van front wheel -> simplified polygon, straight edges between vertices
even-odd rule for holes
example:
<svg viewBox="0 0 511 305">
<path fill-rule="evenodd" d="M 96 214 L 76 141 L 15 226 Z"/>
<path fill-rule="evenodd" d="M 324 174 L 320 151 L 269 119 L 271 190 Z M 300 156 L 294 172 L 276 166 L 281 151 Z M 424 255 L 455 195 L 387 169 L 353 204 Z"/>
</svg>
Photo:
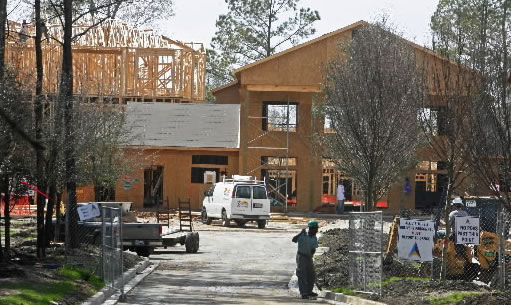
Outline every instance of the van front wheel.
<svg viewBox="0 0 511 305">
<path fill-rule="evenodd" d="M 222 212 L 222 226 L 227 227 L 231 226 L 230 225 L 230 221 L 227 217 L 226 211 L 224 209 Z"/>
<path fill-rule="evenodd" d="M 258 220 L 257 223 L 259 229 L 264 229 L 266 225 L 266 220 Z"/>
</svg>

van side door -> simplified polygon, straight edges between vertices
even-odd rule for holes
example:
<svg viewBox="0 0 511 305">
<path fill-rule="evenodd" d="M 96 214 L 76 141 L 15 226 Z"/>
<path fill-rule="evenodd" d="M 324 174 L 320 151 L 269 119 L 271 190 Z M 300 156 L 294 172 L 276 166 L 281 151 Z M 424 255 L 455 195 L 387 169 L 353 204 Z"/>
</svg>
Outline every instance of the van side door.
<svg viewBox="0 0 511 305">
<path fill-rule="evenodd" d="M 251 208 L 252 204 L 251 205 L 252 190 L 250 185 L 237 185 L 235 188 L 235 195 L 232 200 L 231 215 L 233 214 L 250 215 Z"/>
</svg>

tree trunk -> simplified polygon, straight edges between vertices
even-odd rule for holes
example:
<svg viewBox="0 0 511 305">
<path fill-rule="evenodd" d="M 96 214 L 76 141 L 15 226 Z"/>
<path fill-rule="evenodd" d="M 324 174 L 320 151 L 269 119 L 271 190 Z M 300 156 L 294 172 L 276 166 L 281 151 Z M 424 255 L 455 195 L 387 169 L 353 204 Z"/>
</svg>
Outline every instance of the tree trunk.
<svg viewBox="0 0 511 305">
<path fill-rule="evenodd" d="M 56 212 L 56 216 L 55 235 L 57 240 L 59 240 L 61 232 L 61 204 L 62 194 L 61 192 L 57 192 L 56 197 L 56 207 L 55 205 Z"/>
<path fill-rule="evenodd" d="M 42 99 L 43 66 L 42 57 L 42 51 L 41 40 L 42 36 L 41 15 L 41 0 L 35 0 L 34 4 L 36 27 L 35 43 L 36 65 L 36 79 L 34 111 L 35 122 L 35 137 L 37 142 L 41 142 L 42 138 L 42 122 L 43 118 Z M 45 255 L 45 247 L 47 243 L 44 232 L 44 212 L 45 198 L 39 194 L 37 197 L 37 254 L 38 258 L 43 258 Z M 39 147 L 36 148 L 36 168 L 37 186 L 41 191 L 46 192 L 46 186 L 47 184 L 44 177 L 44 158 L 42 149 Z"/>
<path fill-rule="evenodd" d="M 3 79 L 4 75 L 4 71 L 5 51 L 6 33 L 7 11 L 7 0 L 0 0 L 0 79 Z"/>
<path fill-rule="evenodd" d="M 64 142 L 65 172 L 67 199 L 68 204 L 66 216 L 69 226 L 69 236 L 67 236 L 70 248 L 76 248 L 78 245 L 77 223 L 78 217 L 76 209 L 76 165 L 74 149 L 75 142 L 74 127 L 73 83 L 72 50 L 72 14 L 73 0 L 63 0 L 64 24 L 64 28 L 62 66 L 60 89 L 60 102 L 65 104 L 64 113 L 64 118 L 65 138 Z"/>
<path fill-rule="evenodd" d="M 55 202 L 54 200 L 56 196 L 56 189 L 54 184 L 50 186 L 49 191 L 49 195 L 50 199 L 48 201 L 46 214 L 45 227 L 45 238 L 46 246 L 50 246 L 50 241 L 54 240 L 54 227 L 52 222 L 52 218 L 54 210 Z"/>
<path fill-rule="evenodd" d="M 4 260 L 9 260 L 10 252 L 10 197 L 9 180 L 9 176 L 5 173 L 2 178 L 2 192 L 5 194 L 4 199 L 4 236 L 5 234 Z"/>
<path fill-rule="evenodd" d="M 5 50 L 6 32 L 7 10 L 7 0 L 0 0 L 0 81 L 2 81 L 4 76 L 4 70 Z M 1 237 L 0 233 L 0 261 L 4 261 L 4 253 L 2 248 Z M 5 206 L 8 210 L 8 195 L 7 192 L 4 200 Z M 7 218 L 5 213 L 4 215 L 4 224 L 7 231 Z M 6 253 L 5 257 L 8 257 L 7 245 L 6 248 Z M 7 242 L 7 235 L 6 237 L 6 244 Z"/>
</svg>

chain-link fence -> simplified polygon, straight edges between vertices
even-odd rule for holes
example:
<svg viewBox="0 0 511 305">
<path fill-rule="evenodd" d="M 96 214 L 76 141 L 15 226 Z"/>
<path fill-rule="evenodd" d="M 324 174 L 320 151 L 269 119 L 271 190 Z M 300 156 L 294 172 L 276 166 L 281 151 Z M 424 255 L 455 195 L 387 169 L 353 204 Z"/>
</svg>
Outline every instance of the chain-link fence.
<svg viewBox="0 0 511 305">
<path fill-rule="evenodd" d="M 350 268 L 349 268 L 351 288 L 360 292 L 381 294 L 382 276 L 382 260 L 383 216 L 382 212 L 354 212 L 349 214 L 349 238 L 350 236 L 349 250 Z"/>
<path fill-rule="evenodd" d="M 124 296 L 123 260 L 122 235 L 122 212 L 121 208 L 106 207 L 104 205 L 102 209 L 102 270 L 103 278 L 108 284 L 111 289 L 119 289 L 121 293 L 121 297 Z"/>
<path fill-rule="evenodd" d="M 502 207 L 498 199 L 488 197 L 465 198 L 459 208 L 452 204 L 438 216 L 403 215 L 395 219 L 387 238 L 384 265 L 384 279 L 395 277 L 419 277 L 443 280 L 479 281 L 497 288 L 511 287 L 511 254 L 510 225 L 511 218 L 509 212 Z M 397 255 L 400 248 L 403 253 Z"/>
<path fill-rule="evenodd" d="M 87 269 L 104 280 L 106 285 L 112 289 L 119 290 L 122 296 L 124 295 L 123 266 L 122 228 L 123 214 L 122 208 L 118 204 L 114 206 L 104 206 L 100 203 L 85 203 L 79 204 L 73 208 L 67 208 L 64 217 L 64 221 L 57 222 L 59 240 L 65 241 L 65 263 L 69 265 Z"/>
<path fill-rule="evenodd" d="M 102 264 L 101 260 L 102 246 L 102 234 L 101 236 L 102 227 L 100 207 L 98 205 L 80 204 L 74 207 L 70 207 L 66 204 L 66 210 L 62 220 L 58 220 L 58 239 L 65 242 L 65 264 L 87 269 L 96 275 L 102 276 Z"/>
</svg>

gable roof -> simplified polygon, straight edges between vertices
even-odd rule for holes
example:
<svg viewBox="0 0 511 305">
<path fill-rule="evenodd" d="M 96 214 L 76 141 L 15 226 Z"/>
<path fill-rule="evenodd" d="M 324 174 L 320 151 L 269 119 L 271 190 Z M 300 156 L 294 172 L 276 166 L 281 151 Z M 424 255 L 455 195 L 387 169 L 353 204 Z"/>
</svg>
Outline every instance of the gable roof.
<svg viewBox="0 0 511 305">
<path fill-rule="evenodd" d="M 313 44 L 329 38 L 357 28 L 363 26 L 368 25 L 371 23 L 361 20 L 344 27 L 311 40 L 282 51 L 271 56 L 267 57 L 246 65 L 234 70 L 234 74 L 236 75 L 236 79 L 229 83 L 213 89 L 211 92 L 214 93 L 233 86 L 238 84 L 240 80 L 240 73 L 251 68 L 275 59 L 279 57 L 298 50 Z M 442 56 L 436 53 L 432 50 L 418 44 L 414 42 L 399 36 L 399 37 L 405 41 L 411 46 L 417 50 L 434 57 L 448 62 L 454 65 L 458 66 L 457 63 Z"/>
<path fill-rule="evenodd" d="M 240 106 L 236 104 L 178 104 L 157 102 L 153 103 L 129 102 L 127 106 L 127 123 L 132 136 L 131 145 L 138 146 L 177 147 L 210 148 L 239 148 L 239 120 Z"/>
<path fill-rule="evenodd" d="M 234 72 L 237 76 L 241 72 L 254 66 L 261 64 L 279 57 L 310 45 L 323 40 L 347 31 L 349 31 L 361 26 L 369 24 L 365 21 L 361 20 L 356 22 L 345 27 L 339 29 L 335 31 L 328 33 L 316 38 L 280 52 L 270 56 L 246 65 L 235 70 Z"/>
</svg>

